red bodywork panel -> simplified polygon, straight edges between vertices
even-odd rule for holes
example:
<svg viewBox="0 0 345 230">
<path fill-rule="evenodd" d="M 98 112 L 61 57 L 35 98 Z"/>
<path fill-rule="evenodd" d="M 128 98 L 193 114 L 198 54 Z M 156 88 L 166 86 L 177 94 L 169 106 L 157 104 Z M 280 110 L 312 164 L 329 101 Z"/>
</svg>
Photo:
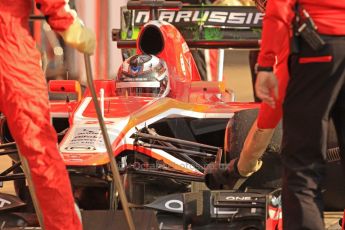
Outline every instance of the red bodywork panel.
<svg viewBox="0 0 345 230">
<path fill-rule="evenodd" d="M 163 44 L 163 47 L 161 51 L 153 55 L 157 56 L 165 61 L 169 69 L 170 78 L 170 84 L 171 90 L 170 97 L 176 97 L 175 93 L 177 90 L 179 82 L 184 82 L 201 81 L 201 78 L 194 60 L 192 55 L 189 49 L 187 44 L 179 31 L 172 25 L 168 23 L 161 21 L 153 21 L 146 24 L 143 28 L 139 34 L 139 37 L 137 41 L 137 51 L 139 54 L 144 52 L 141 47 L 143 47 L 142 41 L 142 37 L 146 35 L 148 28 L 155 28 L 160 32 Z"/>
<path fill-rule="evenodd" d="M 106 98 L 104 108 L 105 106 L 104 112 L 104 116 L 107 118 L 124 117 L 129 116 L 152 100 L 148 99 L 142 98 Z M 93 103 L 91 103 L 85 110 L 83 113 L 83 116 L 88 117 L 96 117 L 96 115 Z"/>
</svg>

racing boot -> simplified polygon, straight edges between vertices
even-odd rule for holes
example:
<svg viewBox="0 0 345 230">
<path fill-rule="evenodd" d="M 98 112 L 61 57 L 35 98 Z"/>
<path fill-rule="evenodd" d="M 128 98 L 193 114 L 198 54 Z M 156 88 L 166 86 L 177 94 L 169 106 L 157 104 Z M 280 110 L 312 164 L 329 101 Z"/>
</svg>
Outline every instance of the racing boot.
<svg viewBox="0 0 345 230">
<path fill-rule="evenodd" d="M 229 164 L 224 168 L 220 167 L 222 166 L 217 166 L 216 163 L 212 163 L 208 165 L 205 171 L 205 183 L 209 189 L 214 190 L 219 189 L 223 189 L 225 185 L 231 189 L 239 189 L 239 188 L 247 178 L 241 175 L 238 170 L 238 158 L 236 158 L 231 160 Z"/>
<path fill-rule="evenodd" d="M 274 129 L 261 129 L 257 127 L 257 122 L 255 121 L 248 134 L 245 141 L 244 146 L 240 154 L 237 167 L 238 171 L 241 176 L 248 177 L 260 169 L 262 165 L 262 161 L 260 159 L 267 148 L 270 142 L 274 132 Z"/>
</svg>

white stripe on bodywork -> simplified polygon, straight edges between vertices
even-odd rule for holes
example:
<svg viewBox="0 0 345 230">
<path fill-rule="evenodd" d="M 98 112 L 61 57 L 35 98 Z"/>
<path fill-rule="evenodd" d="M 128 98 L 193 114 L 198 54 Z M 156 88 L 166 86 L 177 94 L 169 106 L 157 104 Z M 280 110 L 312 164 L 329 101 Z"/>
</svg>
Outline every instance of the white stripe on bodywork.
<svg viewBox="0 0 345 230">
<path fill-rule="evenodd" d="M 178 117 L 177 115 L 181 116 L 181 115 L 197 118 L 209 118 L 204 114 L 206 113 L 193 112 L 180 109 L 170 109 L 168 110 L 137 125 L 129 130 L 125 136 L 126 141 L 122 142 L 122 143 L 126 143 L 130 142 L 133 143 L 133 139 L 129 137 L 133 135 L 138 130 L 139 130 L 164 118 L 171 117 Z M 161 153 L 160 155 L 174 162 L 178 162 L 179 165 L 193 172 L 196 172 L 201 173 L 201 172 L 187 162 L 179 160 L 168 153 L 162 150 L 157 151 L 159 150 L 155 149 L 154 153 Z M 219 118 L 230 118 L 234 116 L 234 113 L 228 113 L 222 117 L 217 117 Z M 213 117 L 212 118 L 216 117 L 216 114 L 215 112 Z M 122 145 L 120 145 L 116 148 L 118 148 Z"/>
<path fill-rule="evenodd" d="M 91 101 L 93 99 L 90 97 L 85 97 L 81 104 L 76 111 L 74 115 L 74 122 L 81 121 L 85 118 L 83 115 L 82 115 L 85 110 Z M 96 118 L 87 118 L 91 120 L 96 120 Z"/>
<path fill-rule="evenodd" d="M 168 153 L 162 150 L 158 149 L 156 149 L 152 148 L 151 150 L 155 153 L 170 161 L 179 166 L 189 170 L 196 173 L 202 173 L 198 170 L 192 165 L 175 157 Z"/>
<path fill-rule="evenodd" d="M 133 144 L 134 140 L 131 136 L 136 132 L 141 129 L 164 118 L 186 117 L 201 118 L 230 118 L 234 116 L 234 113 L 206 113 L 174 108 L 171 108 L 143 122 L 138 124 L 127 132 L 124 137 L 114 149 L 117 149 L 126 144 Z M 60 146 L 60 150 L 65 153 L 78 153 L 78 151 L 67 151 L 66 148 L 72 140 L 77 127 L 78 128 L 97 127 L 94 124 L 90 125 L 85 123 L 89 121 L 97 121 L 97 118 L 85 118 L 82 114 L 85 110 L 91 101 L 91 97 L 86 97 L 75 114 L 75 118 L 74 120 L 75 124 L 70 131 L 67 137 Z M 116 137 L 121 133 L 128 123 L 130 117 L 121 117 L 117 118 L 107 118 L 106 120 L 112 123 L 111 125 L 107 125 L 111 143 L 115 141 Z M 177 158 L 166 152 L 162 150 L 156 149 L 152 149 L 153 152 L 162 156 L 170 161 L 174 162 L 184 168 L 192 172 L 202 173 L 190 164 Z M 102 153 L 102 152 L 106 153 L 106 150 L 104 146 L 97 146 L 97 149 L 92 151 L 79 151 L 79 153 L 91 153 L 95 152 Z M 146 107 L 147 105 L 143 106 Z"/>
</svg>

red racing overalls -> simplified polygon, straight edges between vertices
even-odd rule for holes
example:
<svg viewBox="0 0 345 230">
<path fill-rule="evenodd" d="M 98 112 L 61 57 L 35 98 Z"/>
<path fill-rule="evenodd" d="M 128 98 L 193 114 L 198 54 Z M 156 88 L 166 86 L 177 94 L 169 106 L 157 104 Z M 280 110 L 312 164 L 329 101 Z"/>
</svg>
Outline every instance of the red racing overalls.
<svg viewBox="0 0 345 230">
<path fill-rule="evenodd" d="M 289 66 L 290 76 L 283 105 L 283 138 L 281 156 L 284 170 L 283 179 L 282 204 L 283 212 L 283 229 L 307 229 L 324 230 L 323 214 L 322 185 L 325 178 L 327 157 L 326 153 L 327 147 L 328 129 L 329 119 L 333 119 L 337 133 L 340 150 L 340 158 L 344 169 L 345 163 L 345 52 L 345 1 L 304 0 L 298 1 L 300 10 L 305 9 L 318 27 L 317 31 L 326 44 L 319 50 L 315 50 L 303 39 L 299 38 L 300 52 L 289 56 Z M 274 66 L 277 57 L 283 48 L 282 44 L 291 32 L 291 28 L 296 0 L 269 0 L 267 6 L 264 20 L 262 42 L 258 63 L 261 67 L 269 67 Z M 345 186 L 343 176 L 339 175 L 339 183 Z"/>
<path fill-rule="evenodd" d="M 28 162 L 39 207 L 42 211 L 45 230 L 81 230 L 82 226 L 75 210 L 73 197 L 70 183 L 66 168 L 57 148 L 57 138 L 56 133 L 50 122 L 50 113 L 46 81 L 41 68 L 39 51 L 36 49 L 36 45 L 28 30 L 28 17 L 33 7 L 31 0 L 0 0 L 0 111 L 6 116 L 11 133 L 14 138 L 21 153 Z M 73 12 L 68 8 L 68 0 L 36 0 L 43 14 L 48 17 L 48 22 L 55 31 L 64 31 L 74 22 Z"/>
<path fill-rule="evenodd" d="M 282 105 L 284 100 L 286 88 L 288 83 L 289 76 L 288 67 L 289 45 L 289 37 L 286 37 L 283 41 L 281 45 L 282 49 L 277 56 L 276 63 L 274 66 L 274 72 L 277 78 L 278 82 L 278 97 L 276 100 L 276 104 L 275 108 L 273 108 L 267 104 L 263 102 L 261 103 L 260 108 L 258 115 L 257 122 L 257 127 L 260 129 L 275 129 L 282 117 Z"/>
</svg>

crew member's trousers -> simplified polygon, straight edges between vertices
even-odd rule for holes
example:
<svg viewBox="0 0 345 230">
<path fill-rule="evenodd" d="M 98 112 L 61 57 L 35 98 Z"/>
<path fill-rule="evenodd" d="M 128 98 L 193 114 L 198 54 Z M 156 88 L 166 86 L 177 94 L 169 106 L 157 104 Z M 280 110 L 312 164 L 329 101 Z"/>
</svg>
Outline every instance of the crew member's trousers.
<svg viewBox="0 0 345 230">
<path fill-rule="evenodd" d="M 283 130 L 282 159 L 284 167 L 283 186 L 283 229 L 293 230 L 308 229 L 313 230 L 324 229 L 323 214 L 323 206 L 321 190 L 321 185 L 325 177 L 326 157 L 327 139 L 329 119 L 333 118 L 335 125 L 340 148 L 343 170 L 345 163 L 345 155 L 344 151 L 345 139 L 345 88 L 344 84 L 345 78 L 345 37 L 323 36 L 326 42 L 326 46 L 317 52 L 311 49 L 305 42 L 301 41 L 300 54 L 290 56 L 290 78 L 283 107 Z M 344 175 L 339 175 L 338 181 L 345 186 Z"/>
<path fill-rule="evenodd" d="M 22 155 L 28 162 L 36 196 L 38 201 L 38 205 L 42 212 L 45 230 L 81 230 L 82 228 L 80 221 L 76 213 L 70 182 L 65 165 L 57 148 L 57 136 L 55 131 L 50 122 L 50 114 L 47 87 L 46 82 L 40 64 L 40 54 L 36 48 L 36 45 L 26 29 L 23 25 L 28 22 L 23 19 L 12 17 L 11 14 L 3 13 L 0 16 L 0 110 L 6 116 L 12 136 L 13 136 Z"/>
</svg>

